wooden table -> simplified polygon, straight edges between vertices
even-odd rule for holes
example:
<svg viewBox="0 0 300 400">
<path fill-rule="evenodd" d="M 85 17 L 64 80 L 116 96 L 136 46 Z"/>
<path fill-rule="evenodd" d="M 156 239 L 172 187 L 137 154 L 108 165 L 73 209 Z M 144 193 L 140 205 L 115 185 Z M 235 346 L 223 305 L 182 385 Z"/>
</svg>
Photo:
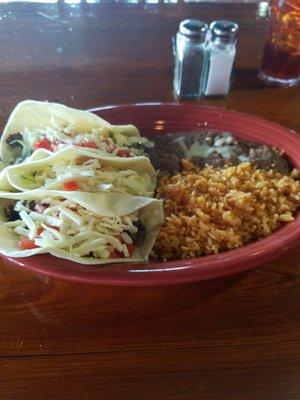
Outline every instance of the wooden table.
<svg viewBox="0 0 300 400">
<path fill-rule="evenodd" d="M 218 400 L 300 400 L 300 340 L 299 283 L 300 252 L 296 250 L 276 261 L 245 274 L 208 282 L 156 288 L 127 288 L 92 286 L 65 282 L 0 265 L 0 400 L 68 399 L 135 400 L 147 399 Z M 259 65 L 267 21 L 256 16 L 256 4 L 138 4 L 102 4 L 73 5 L 0 4 L 0 100 L 1 121 L 3 125 L 15 103 L 26 98 L 58 101 L 77 107 L 85 108 L 98 105 L 150 101 L 172 101 L 172 67 L 171 38 L 176 31 L 180 20 L 190 17 L 211 21 L 221 17 L 239 22 L 240 28 L 236 75 L 233 89 L 228 99 L 206 100 L 199 103 L 237 109 L 273 120 L 295 130 L 300 129 L 300 99 L 299 88 L 278 89 L 266 87 L 255 78 Z"/>
</svg>

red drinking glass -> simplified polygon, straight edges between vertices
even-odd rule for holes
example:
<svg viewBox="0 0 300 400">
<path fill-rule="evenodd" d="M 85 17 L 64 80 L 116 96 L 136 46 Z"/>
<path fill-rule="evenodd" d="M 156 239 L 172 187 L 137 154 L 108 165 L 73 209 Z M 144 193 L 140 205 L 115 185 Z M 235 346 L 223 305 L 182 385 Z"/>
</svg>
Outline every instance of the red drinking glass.
<svg viewBox="0 0 300 400">
<path fill-rule="evenodd" d="M 300 0 L 271 0 L 270 9 L 270 18 L 268 36 L 265 45 L 259 76 L 264 82 L 285 86 L 293 86 L 300 83 Z"/>
</svg>

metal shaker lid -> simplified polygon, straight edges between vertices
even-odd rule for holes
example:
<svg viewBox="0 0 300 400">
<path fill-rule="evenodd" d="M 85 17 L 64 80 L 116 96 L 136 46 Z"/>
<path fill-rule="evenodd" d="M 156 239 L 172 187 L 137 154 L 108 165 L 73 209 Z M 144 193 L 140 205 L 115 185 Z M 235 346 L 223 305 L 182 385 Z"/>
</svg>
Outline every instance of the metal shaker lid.
<svg viewBox="0 0 300 400">
<path fill-rule="evenodd" d="M 179 32 L 187 38 L 190 39 L 197 40 L 204 39 L 208 30 L 208 25 L 205 23 L 199 20 L 191 19 L 186 19 L 181 22 L 179 26 Z"/>
<path fill-rule="evenodd" d="M 217 20 L 219 21 L 215 21 L 210 24 L 210 29 L 212 37 L 213 40 L 217 39 L 218 40 L 226 42 L 232 42 L 235 40 L 236 34 L 238 30 L 238 25 L 235 23 L 231 21 L 223 20 Z"/>
</svg>

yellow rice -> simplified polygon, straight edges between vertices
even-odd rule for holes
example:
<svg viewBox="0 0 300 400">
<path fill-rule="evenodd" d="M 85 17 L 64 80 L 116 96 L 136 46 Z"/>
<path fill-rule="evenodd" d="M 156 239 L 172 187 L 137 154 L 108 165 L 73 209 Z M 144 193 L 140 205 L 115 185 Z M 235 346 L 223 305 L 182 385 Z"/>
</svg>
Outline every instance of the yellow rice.
<svg viewBox="0 0 300 400">
<path fill-rule="evenodd" d="M 236 248 L 269 235 L 273 231 L 279 228 L 282 224 L 293 220 L 296 211 L 300 204 L 300 183 L 297 179 L 299 175 L 298 170 L 287 176 L 272 170 L 266 171 L 257 169 L 249 163 L 219 168 L 208 166 L 202 169 L 195 167 L 191 162 L 183 160 L 183 171 L 171 177 L 162 178 L 157 189 L 157 197 L 164 200 L 165 221 L 158 235 L 152 256 L 165 260 L 169 259 L 190 258 L 202 255 L 214 253 Z"/>
</svg>

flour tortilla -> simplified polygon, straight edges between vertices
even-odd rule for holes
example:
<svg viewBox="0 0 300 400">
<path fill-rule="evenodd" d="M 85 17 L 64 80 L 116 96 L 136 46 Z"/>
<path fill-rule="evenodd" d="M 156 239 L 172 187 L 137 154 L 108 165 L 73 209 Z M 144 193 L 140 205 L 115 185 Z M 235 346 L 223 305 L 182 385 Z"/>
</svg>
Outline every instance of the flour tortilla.
<svg viewBox="0 0 300 400">
<path fill-rule="evenodd" d="M 4 163 L 0 161 L 0 174 L 5 168 L 5 164 Z"/>
<path fill-rule="evenodd" d="M 0 191 L 13 191 L 20 190 L 12 184 L 10 182 L 8 178 L 9 168 L 14 166 L 8 166 L 8 167 L 0 161 Z M 38 149 L 33 152 L 31 156 L 27 158 L 28 159 L 21 164 L 17 164 L 16 166 L 20 166 L 22 171 L 24 170 L 25 164 L 37 161 L 43 160 L 48 157 L 54 154 L 48 150 L 44 149 Z"/>
<path fill-rule="evenodd" d="M 38 254 L 49 253 L 57 257 L 70 260 L 78 263 L 94 265 L 102 264 L 147 261 L 152 248 L 156 239 L 160 225 L 163 221 L 163 214 L 162 203 L 160 200 L 123 194 L 111 193 L 102 193 L 70 192 L 39 190 L 34 190 L 21 193 L 16 193 L 0 192 L 0 252 L 5 255 L 11 257 L 26 257 Z M 106 259 L 100 259 L 77 256 L 66 251 L 55 248 L 41 248 L 26 250 L 18 250 L 18 243 L 20 237 L 6 226 L 7 219 L 4 210 L 5 205 L 9 202 L 9 199 L 16 200 L 40 200 L 50 197 L 60 197 L 79 204 L 95 214 L 110 217 L 127 215 L 137 211 L 139 220 L 146 228 L 146 239 L 142 246 L 137 247 L 132 257 L 128 258 Z"/>
<path fill-rule="evenodd" d="M 10 116 L 3 132 L 0 143 L 0 157 L 3 163 L 7 165 L 14 163 L 19 156 L 18 149 L 14 149 L 6 143 L 7 137 L 15 133 L 23 134 L 25 128 L 30 130 L 37 129 L 44 129 L 52 124 L 52 117 L 57 125 L 61 127 L 72 124 L 74 132 L 88 132 L 95 128 L 105 128 L 110 129 L 114 127 L 111 124 L 93 113 L 86 111 L 71 108 L 61 104 L 29 100 L 25 100 L 18 104 L 13 111 Z M 114 126 L 116 132 L 121 129 L 124 134 L 130 136 L 140 136 L 137 128 L 132 125 Z"/>
<path fill-rule="evenodd" d="M 5 191 L 23 191 L 37 189 L 32 181 L 32 183 L 21 178 L 24 173 L 32 173 L 43 170 L 47 167 L 52 167 L 58 163 L 64 163 L 72 162 L 81 157 L 85 157 L 94 158 L 99 160 L 104 172 L 105 168 L 112 167 L 118 170 L 132 170 L 138 173 L 150 175 L 151 181 L 151 186 L 148 190 L 154 192 L 156 184 L 156 173 L 148 158 L 142 156 L 138 157 L 125 158 L 119 157 L 113 157 L 94 149 L 83 148 L 74 146 L 70 146 L 49 155 L 47 150 L 38 150 L 32 154 L 31 159 L 25 163 L 9 166 L 0 173 L 0 190 Z M 60 189 L 62 183 L 71 177 L 59 180 L 43 186 L 43 189 Z M 72 180 L 85 179 L 79 176 L 78 178 L 72 176 Z M 34 154 L 38 152 L 40 154 Z"/>
</svg>

